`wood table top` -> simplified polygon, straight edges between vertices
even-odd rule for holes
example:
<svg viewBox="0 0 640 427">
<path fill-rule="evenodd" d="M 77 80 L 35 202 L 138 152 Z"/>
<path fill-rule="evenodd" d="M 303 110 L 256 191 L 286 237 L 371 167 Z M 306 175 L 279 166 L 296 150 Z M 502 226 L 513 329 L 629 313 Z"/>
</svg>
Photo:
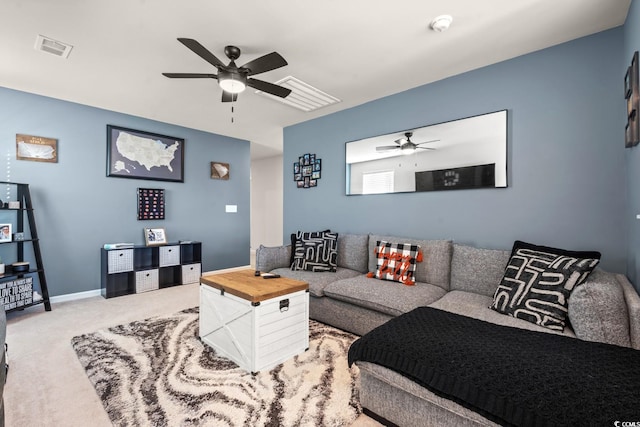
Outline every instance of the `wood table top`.
<svg viewBox="0 0 640 427">
<path fill-rule="evenodd" d="M 201 284 L 210 286 L 254 303 L 281 296 L 295 292 L 304 290 L 308 290 L 308 283 L 284 277 L 265 279 L 260 276 L 255 276 L 255 270 L 249 269 L 244 269 L 226 273 L 203 275 L 200 280 Z"/>
</svg>

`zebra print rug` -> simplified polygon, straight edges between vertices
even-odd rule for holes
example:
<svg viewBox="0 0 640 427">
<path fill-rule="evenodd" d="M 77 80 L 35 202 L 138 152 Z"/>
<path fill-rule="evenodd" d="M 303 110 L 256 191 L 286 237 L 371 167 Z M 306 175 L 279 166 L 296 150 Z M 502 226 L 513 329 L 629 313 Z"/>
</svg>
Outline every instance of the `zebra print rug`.
<svg viewBox="0 0 640 427">
<path fill-rule="evenodd" d="M 268 371 L 263 371 L 254 376 L 238 367 L 235 363 L 216 355 L 215 351 L 198 339 L 198 308 L 191 308 L 170 316 L 156 317 L 79 336 L 72 338 L 72 345 L 112 422 L 116 426 L 347 426 L 353 422 L 361 412 L 356 385 L 359 374 L 357 367 L 348 368 L 346 354 L 356 336 L 314 321 L 310 321 L 310 350 Z"/>
</svg>

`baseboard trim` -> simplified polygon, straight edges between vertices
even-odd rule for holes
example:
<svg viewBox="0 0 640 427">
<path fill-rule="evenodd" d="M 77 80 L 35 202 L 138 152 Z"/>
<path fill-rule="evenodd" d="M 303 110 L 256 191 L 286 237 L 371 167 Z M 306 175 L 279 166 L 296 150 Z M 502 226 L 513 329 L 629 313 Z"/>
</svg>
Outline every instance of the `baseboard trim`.
<svg viewBox="0 0 640 427">
<path fill-rule="evenodd" d="M 54 297 L 49 298 L 49 302 L 50 300 L 53 305 L 53 303 L 70 301 L 94 297 L 98 297 L 102 295 L 101 289 L 95 289 L 91 291 L 78 292 L 71 294 L 58 295 Z M 216 274 L 229 273 L 233 271 L 245 270 L 252 267 L 249 265 L 241 265 L 243 266 L 235 267 L 225 268 L 218 270 L 206 271 L 202 273 L 203 277 L 206 274 Z"/>
<path fill-rule="evenodd" d="M 249 264 L 244 266 L 233 267 L 229 268 L 216 270 L 205 272 L 202 273 L 202 275 L 217 274 L 221 274 L 226 273 L 243 270 L 250 268 L 252 268 Z"/>
<path fill-rule="evenodd" d="M 50 303 L 58 303 L 88 298 L 97 296 L 101 296 L 101 289 L 96 289 L 98 290 L 93 290 L 81 292 L 50 297 Z M 242 270 L 252 267 L 249 265 L 245 265 L 247 266 L 242 266 L 203 272 L 202 275 L 215 274 L 219 274 Z"/>
<path fill-rule="evenodd" d="M 101 296 L 101 289 L 96 289 L 98 290 L 94 290 L 62 295 L 50 297 L 50 303 L 57 303 L 76 300 L 88 298 L 97 296 Z"/>
</svg>

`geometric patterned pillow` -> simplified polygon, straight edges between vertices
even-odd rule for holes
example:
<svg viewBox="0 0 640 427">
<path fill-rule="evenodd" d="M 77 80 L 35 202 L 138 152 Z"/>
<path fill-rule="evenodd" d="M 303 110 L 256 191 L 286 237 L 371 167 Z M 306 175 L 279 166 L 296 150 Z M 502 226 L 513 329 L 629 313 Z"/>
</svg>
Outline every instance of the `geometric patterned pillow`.
<svg viewBox="0 0 640 427">
<path fill-rule="evenodd" d="M 386 280 L 399 282 L 408 285 L 415 285 L 415 278 L 416 262 L 422 262 L 422 253 L 419 246 L 406 243 L 401 244 L 382 241 L 377 241 L 375 251 L 375 255 L 377 259 L 377 268 L 375 274 L 375 278 Z"/>
<path fill-rule="evenodd" d="M 568 300 L 573 289 L 584 282 L 599 262 L 601 254 L 597 252 L 585 252 L 569 251 L 515 241 L 511 256 L 500 284 L 495 292 L 491 309 L 554 330 L 564 330 L 568 311 Z"/>
<path fill-rule="evenodd" d="M 291 233 L 290 237 L 291 241 L 291 251 L 290 260 L 289 264 L 292 265 L 294 262 L 295 254 L 298 243 L 297 235 L 302 232 L 298 231 L 295 233 Z M 312 232 L 312 234 L 320 235 L 318 234 L 322 232 L 323 231 L 320 231 L 316 232 Z M 326 230 L 322 230 L 325 232 L 330 232 L 330 228 Z"/>
<path fill-rule="evenodd" d="M 327 271 L 331 272 L 335 272 L 337 268 L 337 243 L 338 233 L 332 233 L 327 231 L 317 232 L 302 232 L 298 231 L 296 234 L 296 243 L 294 256 L 294 260 L 291 266 L 291 270 L 303 270 L 315 272 Z"/>
</svg>

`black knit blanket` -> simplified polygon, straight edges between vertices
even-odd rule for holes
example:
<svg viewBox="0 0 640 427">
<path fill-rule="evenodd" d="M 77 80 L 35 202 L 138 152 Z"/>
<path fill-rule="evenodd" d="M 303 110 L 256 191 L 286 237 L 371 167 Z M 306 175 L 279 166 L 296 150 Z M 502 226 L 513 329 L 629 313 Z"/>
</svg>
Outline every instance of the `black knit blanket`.
<svg viewBox="0 0 640 427">
<path fill-rule="evenodd" d="M 432 308 L 421 307 L 400 316 L 373 330 L 353 343 L 349 350 L 348 361 L 350 366 L 356 361 L 367 361 L 392 369 L 437 394 L 450 399 L 502 425 L 531 426 L 614 426 L 615 421 L 640 423 L 640 351 L 608 344 L 588 342 L 568 337 L 501 326 Z"/>
</svg>

